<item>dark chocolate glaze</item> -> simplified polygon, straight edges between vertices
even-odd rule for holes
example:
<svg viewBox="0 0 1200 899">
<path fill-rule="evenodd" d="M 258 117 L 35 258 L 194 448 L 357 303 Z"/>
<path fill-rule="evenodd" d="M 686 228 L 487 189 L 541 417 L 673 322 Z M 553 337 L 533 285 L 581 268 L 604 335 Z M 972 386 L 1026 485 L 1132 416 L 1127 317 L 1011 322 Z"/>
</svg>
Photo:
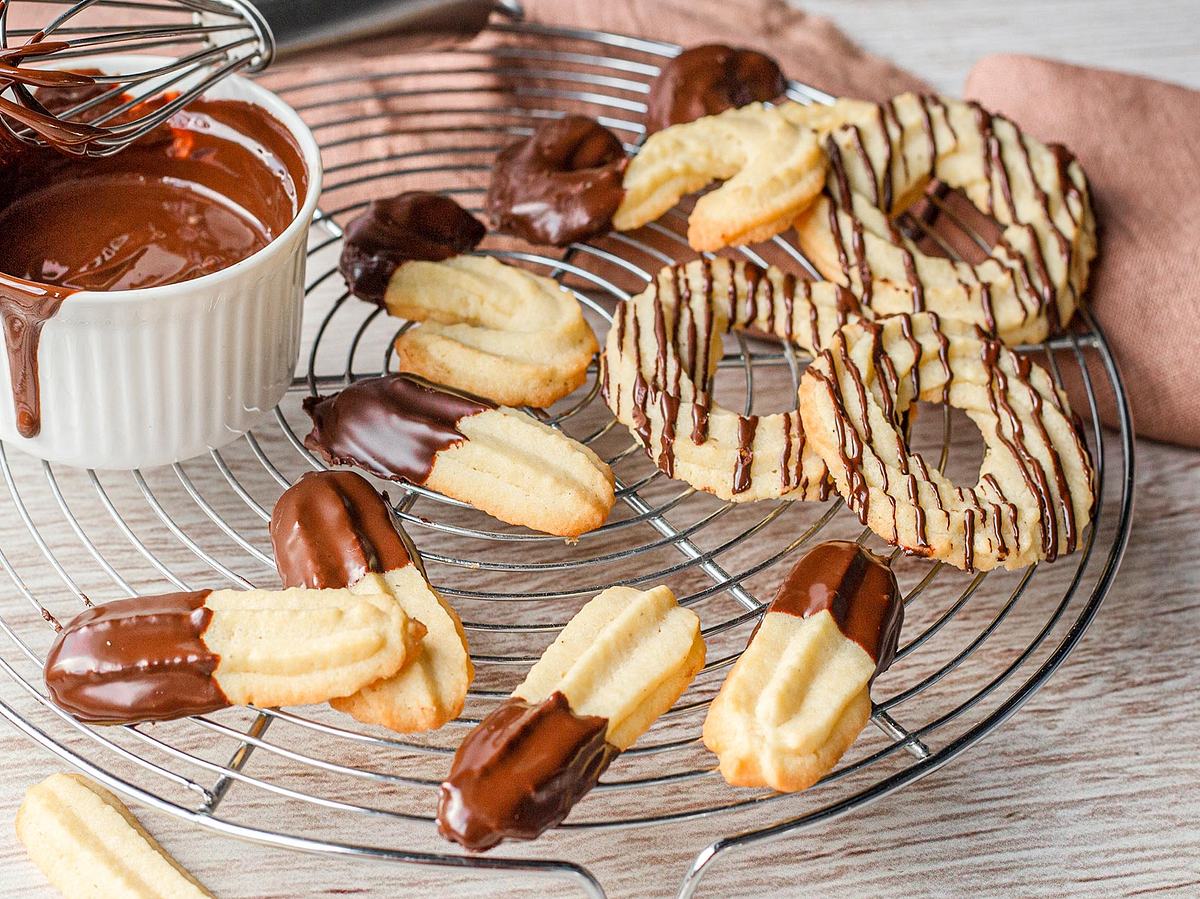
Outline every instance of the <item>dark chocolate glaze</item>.
<svg viewBox="0 0 1200 899">
<path fill-rule="evenodd" d="M 380 573 L 404 567 L 411 563 L 409 552 L 385 499 L 361 476 L 349 471 L 308 472 L 282 494 L 275 506 L 269 528 L 278 572 L 284 587 L 345 588 L 357 582 L 368 572 Z"/>
<path fill-rule="evenodd" d="M 409 191 L 390 198 L 372 201 L 366 210 L 347 224 L 339 267 L 351 292 L 362 299 L 382 304 L 391 276 L 403 262 L 414 260 L 439 261 L 474 250 L 486 234 L 486 227 L 451 198 L 428 191 Z"/>
<path fill-rule="evenodd" d="M 203 636 L 213 613 L 203 605 L 210 590 L 123 599 L 86 609 L 65 625 L 50 648 L 44 668 L 45 683 L 55 704 L 81 720 L 101 724 L 119 724 L 171 719 L 218 710 L 230 704 L 213 676 L 220 658 L 204 644 Z"/>
<path fill-rule="evenodd" d="M 69 289 L 27 281 L 0 273 L 0 318 L 3 322 L 4 338 L 7 349 L 11 387 L 16 425 L 19 433 L 28 438 L 36 436 L 40 431 L 40 386 L 38 358 L 41 331 L 47 321 L 55 315 L 63 302 L 75 291 Z"/>
<path fill-rule="evenodd" d="M 804 618 L 829 610 L 844 635 L 860 645 L 876 662 L 876 674 L 886 670 L 894 658 L 903 621 L 903 603 L 895 576 L 885 560 L 856 543 L 848 541 L 828 541 L 818 545 L 799 560 L 781 585 L 769 608 L 769 612 L 780 612 Z"/>
<path fill-rule="evenodd" d="M 102 130 L 88 124 L 56 118 L 55 111 L 63 111 L 70 107 L 47 108 L 41 97 L 29 93 L 26 88 L 72 89 L 96 84 L 89 73 L 22 67 L 23 62 L 44 58 L 71 48 L 69 42 L 44 40 L 42 35 L 35 35 L 22 46 L 0 51 L 0 92 L 16 86 L 17 101 L 0 97 L 0 114 L 32 130 L 51 146 L 66 152 L 71 152 L 103 134 Z M 20 148 L 22 144 L 2 129 L 0 133 L 0 143 L 9 148 Z"/>
<path fill-rule="evenodd" d="M 574 805 L 592 788 L 620 750 L 606 742 L 607 718 L 576 715 L 563 694 L 557 692 L 536 706 L 513 696 L 504 702 L 467 735 L 455 755 L 449 776 L 440 787 L 437 820 L 440 834 L 474 851 L 487 850 L 507 838 L 530 840 L 564 820 Z"/>
<path fill-rule="evenodd" d="M 294 220 L 307 185 L 307 174 L 298 146 L 283 125 L 253 104 L 228 100 L 198 100 L 143 139 L 117 154 L 101 158 L 65 156 L 47 148 L 22 148 L 0 162 L 0 304 L 19 431 L 25 437 L 35 436 L 41 428 L 37 364 L 39 333 L 64 300 L 77 290 L 119 291 L 187 281 L 229 267 L 263 248 Z M 37 93 L 49 103 L 70 103 L 100 86 L 76 85 Z"/>
<path fill-rule="evenodd" d="M 507 147 L 497 155 L 486 200 L 487 213 L 499 230 L 515 235 L 535 244 L 561 246 L 609 231 L 613 215 L 623 198 L 622 178 L 627 159 L 621 143 L 616 136 L 593 119 L 577 114 L 540 124 L 534 134 Z"/>
<path fill-rule="evenodd" d="M 337 394 L 327 397 L 310 397 L 304 401 L 304 409 L 312 418 L 314 425 L 304 444 L 331 463 L 355 465 L 381 478 L 423 484 L 432 470 L 437 453 L 461 443 L 466 439 L 457 426 L 462 419 L 496 407 L 488 401 L 449 391 L 411 375 L 397 374 L 358 381 Z"/>
<path fill-rule="evenodd" d="M 757 51 L 714 44 L 689 48 L 663 65 L 650 90 L 647 100 L 646 133 L 651 134 L 675 124 L 683 123 L 754 102 L 771 100 L 786 92 L 786 79 L 775 60 Z"/>
</svg>

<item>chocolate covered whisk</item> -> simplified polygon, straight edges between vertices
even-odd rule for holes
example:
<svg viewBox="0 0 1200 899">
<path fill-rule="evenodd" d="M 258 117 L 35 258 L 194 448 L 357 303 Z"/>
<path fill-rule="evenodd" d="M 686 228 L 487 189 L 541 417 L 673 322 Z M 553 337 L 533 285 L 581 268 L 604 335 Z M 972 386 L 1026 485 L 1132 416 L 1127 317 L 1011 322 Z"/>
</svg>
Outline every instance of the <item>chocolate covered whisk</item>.
<svg viewBox="0 0 1200 899">
<path fill-rule="evenodd" d="M 408 47 L 427 47 L 476 35 L 494 10 L 518 18 L 521 6 L 512 0 L 187 0 L 0 0 L 0 122 L 10 135 L 25 144 L 49 145 L 68 153 L 97 156 L 111 155 L 152 130 L 215 84 L 235 72 L 256 73 L 281 58 L 370 36 L 395 35 Z M 111 56 L 146 52 L 171 55 L 169 63 L 155 58 L 142 65 L 134 54 L 119 60 L 124 71 L 112 71 Z M 110 58 L 100 72 L 100 57 Z"/>
</svg>

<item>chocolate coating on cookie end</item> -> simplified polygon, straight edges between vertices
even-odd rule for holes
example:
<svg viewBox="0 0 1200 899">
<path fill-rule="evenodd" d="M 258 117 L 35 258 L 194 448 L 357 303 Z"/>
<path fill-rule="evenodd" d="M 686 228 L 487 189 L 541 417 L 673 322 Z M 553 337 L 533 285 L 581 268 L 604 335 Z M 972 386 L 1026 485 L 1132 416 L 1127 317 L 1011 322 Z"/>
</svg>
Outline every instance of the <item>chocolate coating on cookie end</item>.
<svg viewBox="0 0 1200 899">
<path fill-rule="evenodd" d="M 316 589 L 349 587 L 371 571 L 379 573 L 405 567 L 411 563 L 409 551 L 385 500 L 364 478 L 348 470 L 307 473 L 281 495 L 275 506 L 270 524 L 270 532 L 277 568 L 284 587 L 304 587 Z"/>
<path fill-rule="evenodd" d="M 770 57 L 756 51 L 714 44 L 689 48 L 662 66 L 660 73 L 652 84 L 648 98 L 645 124 L 647 135 L 669 127 L 758 101 L 770 101 L 786 91 L 786 80 L 777 63 Z"/>
<path fill-rule="evenodd" d="M 563 694 L 558 691 L 536 705 L 512 696 L 492 712 L 465 738 L 455 755 L 450 774 L 440 787 L 437 820 L 441 835 L 477 852 L 493 847 L 506 838 L 531 840 L 566 818 L 572 807 L 592 788 L 620 750 L 606 742 L 607 718 L 576 715 Z"/>
<path fill-rule="evenodd" d="M 364 212 L 350 222 L 346 228 L 339 267 L 351 292 L 362 299 L 382 304 L 390 278 L 400 264 L 411 260 L 439 261 L 474 250 L 486 234 L 486 227 L 450 198 L 427 191 L 409 191 L 390 198 L 372 201 Z"/>
<path fill-rule="evenodd" d="M 463 418 L 496 408 L 488 401 L 449 391 L 411 375 L 399 374 L 357 381 L 339 393 L 328 397 L 310 397 L 302 404 L 315 425 L 305 439 L 305 445 L 332 463 L 355 465 L 381 478 L 423 484 L 432 471 L 437 453 L 461 443 L 467 438 L 456 427 Z"/>
<path fill-rule="evenodd" d="M 61 630 L 46 657 L 44 680 L 54 703 L 84 722 L 114 724 L 171 719 L 218 710 L 230 704 L 214 678 L 219 659 L 202 640 L 213 613 L 204 604 L 210 590 L 118 600 L 84 610 Z"/>
<path fill-rule="evenodd" d="M 627 158 L 621 143 L 613 133 L 586 116 L 571 115 L 539 125 L 534 134 L 505 148 L 498 154 L 486 200 L 486 210 L 496 228 L 536 244 L 563 246 L 610 230 L 612 217 L 623 198 L 622 177 Z"/>
<path fill-rule="evenodd" d="M 903 621 L 903 603 L 895 576 L 885 560 L 851 541 L 827 541 L 817 546 L 798 561 L 780 587 L 769 608 L 769 612 L 780 612 L 806 618 L 823 611 L 829 611 L 844 635 L 860 645 L 876 662 L 876 673 L 886 670 L 894 658 Z"/>
</svg>

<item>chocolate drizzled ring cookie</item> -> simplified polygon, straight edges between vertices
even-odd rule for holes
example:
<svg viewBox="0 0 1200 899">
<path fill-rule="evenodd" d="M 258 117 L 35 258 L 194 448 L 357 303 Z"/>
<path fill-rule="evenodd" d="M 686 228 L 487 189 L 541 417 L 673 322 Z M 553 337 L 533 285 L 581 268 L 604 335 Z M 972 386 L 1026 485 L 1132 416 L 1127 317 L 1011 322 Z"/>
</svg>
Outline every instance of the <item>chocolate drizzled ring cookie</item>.
<svg viewBox="0 0 1200 899">
<path fill-rule="evenodd" d="M 663 268 L 645 291 L 626 302 L 618 311 L 607 338 L 602 367 L 602 395 L 618 420 L 627 426 L 660 470 L 701 490 L 735 502 L 768 499 L 822 499 L 827 493 L 825 466 L 807 442 L 798 412 L 741 416 L 713 403 L 712 381 L 722 354 L 722 333 L 750 329 L 787 340 L 810 352 L 824 345 L 858 308 L 850 293 L 829 282 L 808 282 L 769 266 L 766 270 L 745 262 L 716 257 Z"/>
<path fill-rule="evenodd" d="M 822 457 L 847 505 L 879 536 L 913 554 L 942 560 L 965 570 L 987 571 L 996 567 L 1017 568 L 1075 551 L 1093 507 L 1094 469 L 1065 397 L 1045 370 L 1022 355 L 960 323 L 943 323 L 930 312 L 851 323 L 819 354 L 802 377 L 799 390 L 800 410 L 810 446 Z M 978 483 L 969 487 L 956 485 L 909 448 L 900 419 L 917 400 L 948 404 L 965 411 L 979 428 L 986 446 Z"/>
<path fill-rule="evenodd" d="M 983 110 L 978 104 L 908 93 L 881 104 L 841 99 L 833 107 L 787 105 L 783 114 L 824 134 L 830 166 L 823 195 L 795 222 L 801 247 L 825 277 L 847 286 L 879 315 L 929 309 L 943 318 L 975 325 L 1011 344 L 1040 341 L 1070 321 L 1087 281 L 1089 264 L 1096 251 L 1095 223 L 1083 170 L 1062 147 L 1045 145 L 1021 132 L 1010 120 Z M 925 253 L 895 218 L 919 199 L 932 178 L 962 192 L 978 210 L 995 221 L 991 234 L 979 235 L 986 247 L 984 260 L 972 264 Z"/>
</svg>

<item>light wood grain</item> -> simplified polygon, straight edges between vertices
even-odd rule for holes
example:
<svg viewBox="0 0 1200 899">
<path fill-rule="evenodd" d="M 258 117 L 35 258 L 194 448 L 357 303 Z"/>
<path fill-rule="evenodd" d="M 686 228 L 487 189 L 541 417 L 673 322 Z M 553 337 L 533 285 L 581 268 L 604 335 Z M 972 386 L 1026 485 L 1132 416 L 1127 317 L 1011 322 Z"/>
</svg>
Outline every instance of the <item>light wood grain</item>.
<svg viewBox="0 0 1200 899">
<path fill-rule="evenodd" d="M 1200 691 L 1200 610 L 1196 559 L 1200 557 L 1200 469 L 1195 452 L 1141 443 L 1134 537 L 1114 589 L 1090 633 L 1054 679 L 1003 729 L 946 768 L 879 804 L 829 825 L 721 862 L 704 882 L 703 896 L 816 895 L 1093 895 L 1200 892 L 1199 726 L 1193 697 Z M 842 0 L 805 5 L 833 17 L 870 48 L 892 56 L 952 92 L 977 56 L 992 50 L 1018 50 L 1131 69 L 1200 86 L 1200 17 L 1192 0 L 979 3 L 962 0 Z M 569 893 L 561 881 L 519 881 L 295 854 L 217 837 L 166 815 L 137 810 L 167 848 L 221 897 L 493 895 L 545 896 Z M 719 823 L 611 834 L 556 835 L 555 855 L 585 859 L 613 896 L 671 895 L 693 854 L 728 828 Z M 10 821 L 25 788 L 62 765 L 7 727 L 0 730 L 0 818 Z M 51 895 L 12 837 L 0 840 L 0 898 Z M 7 511 L 0 519 L 0 545 L 24 529 Z M 130 562 L 146 585 L 157 582 L 152 568 Z M 369 837 L 378 843 L 394 839 L 385 826 Z M 148 533 L 157 525 L 144 512 L 136 524 Z M 1050 587 L 1060 586 L 1063 569 L 1049 569 Z M 403 829 L 395 828 L 396 848 L 409 848 Z M 319 812 L 294 826 L 317 826 Z M 736 826 L 754 827 L 754 818 L 742 816 Z M 183 560 L 189 575 L 203 570 Z"/>
</svg>

